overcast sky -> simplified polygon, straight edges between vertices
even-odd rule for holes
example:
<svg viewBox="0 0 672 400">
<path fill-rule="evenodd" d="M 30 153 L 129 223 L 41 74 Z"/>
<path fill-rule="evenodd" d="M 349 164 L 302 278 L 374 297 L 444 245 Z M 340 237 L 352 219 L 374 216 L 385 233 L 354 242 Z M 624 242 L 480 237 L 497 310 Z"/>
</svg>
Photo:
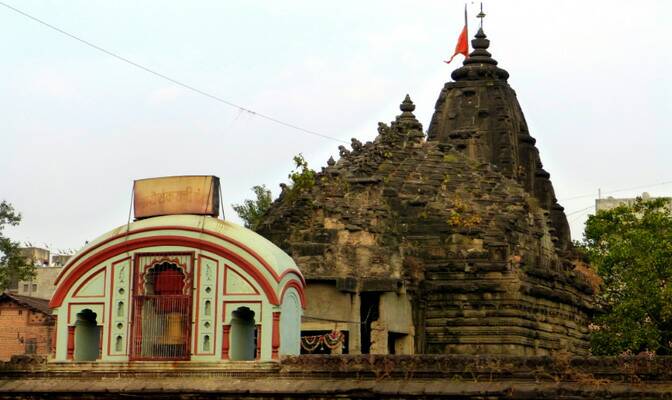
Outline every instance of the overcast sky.
<svg viewBox="0 0 672 400">
<path fill-rule="evenodd" d="M 319 169 L 331 155 L 337 156 L 339 143 L 280 126 L 192 92 L 133 67 L 45 27 L 0 5 L 0 198 L 11 202 L 24 216 L 20 227 L 6 231 L 14 239 L 57 249 L 74 248 L 127 221 L 133 179 L 167 175 L 214 174 L 221 178 L 227 219 L 238 221 L 229 205 L 251 196 L 251 186 L 265 183 L 277 196 L 279 183 L 287 180 L 293 154 L 303 153 L 312 168 Z M 450 66 L 441 62 L 452 53 L 463 22 L 462 1 L 225 1 L 61 1 L 0 0 L 97 45 L 185 83 L 261 113 L 349 142 L 352 136 L 364 141 L 375 138 L 377 121 L 392 121 L 406 92 L 417 105 L 416 114 L 427 130 L 438 92 L 462 60 L 460 55 Z M 491 52 L 510 77 L 561 204 L 566 208 L 574 239 L 581 237 L 584 222 L 600 188 L 605 192 L 641 186 L 646 187 L 611 194 L 621 198 L 647 191 L 654 195 L 672 195 L 672 172 L 672 94 L 671 71 L 672 1 L 503 1 L 486 2 L 484 28 L 491 41 Z M 471 34 L 475 31 L 478 2 L 469 2 Z"/>
</svg>

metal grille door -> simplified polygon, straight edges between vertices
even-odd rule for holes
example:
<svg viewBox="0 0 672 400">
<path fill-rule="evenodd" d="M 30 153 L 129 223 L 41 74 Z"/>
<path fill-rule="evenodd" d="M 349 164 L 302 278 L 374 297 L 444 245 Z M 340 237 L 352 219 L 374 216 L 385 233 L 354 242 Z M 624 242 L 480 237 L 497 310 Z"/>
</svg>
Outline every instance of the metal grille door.
<svg viewBox="0 0 672 400">
<path fill-rule="evenodd" d="M 162 262 L 149 267 L 143 275 L 137 287 L 138 292 L 134 297 L 133 330 L 131 354 L 131 360 L 189 360 L 192 299 L 189 282 L 186 275 L 176 264 L 168 262 Z"/>
<path fill-rule="evenodd" d="M 137 296 L 135 300 L 133 355 L 133 359 L 158 360 L 177 360 L 189 358 L 190 322 L 191 296 L 179 295 L 149 295 L 147 296 Z"/>
</svg>

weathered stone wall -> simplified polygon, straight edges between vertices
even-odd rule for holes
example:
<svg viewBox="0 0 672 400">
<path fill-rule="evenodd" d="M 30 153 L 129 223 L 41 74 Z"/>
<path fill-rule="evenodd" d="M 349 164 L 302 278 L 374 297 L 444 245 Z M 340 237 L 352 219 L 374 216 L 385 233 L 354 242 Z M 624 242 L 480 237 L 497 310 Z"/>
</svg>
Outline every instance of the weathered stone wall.
<svg viewBox="0 0 672 400">
<path fill-rule="evenodd" d="M 397 399 L 573 399 L 672 399 L 672 359 L 668 357 L 631 357 L 573 358 L 563 354 L 551 357 L 420 356 L 304 356 L 283 358 L 279 363 L 110 363 L 48 364 L 31 359 L 18 360 L 14 363 L 0 363 L 0 399 L 115 399 L 119 398 L 194 399 L 344 399 L 380 398 Z"/>
<path fill-rule="evenodd" d="M 578 354 L 588 354 L 588 319 L 593 307 L 593 288 L 571 261 L 574 257 L 566 215 L 556 199 L 548 174 L 543 167 L 513 89 L 506 82 L 508 75 L 486 51 L 489 43 L 481 30 L 472 43 L 475 50 L 440 93 L 427 139 L 413 113 L 415 107 L 408 96 L 400 106 L 402 112 L 390 126 L 380 123 L 376 140 L 363 144 L 353 138 L 351 151 L 341 145 L 339 161 L 330 160 L 317 176 L 314 187 L 286 188 L 266 215 L 258 231 L 291 254 L 309 281 L 331 280 L 337 289 L 363 295 L 370 292 L 406 295 L 413 312 L 415 351 L 423 353 L 543 355 L 562 350 Z"/>
<path fill-rule="evenodd" d="M 354 349 L 360 349 L 360 344 L 359 305 L 359 298 L 355 293 L 339 290 L 333 283 L 321 281 L 320 282 L 312 281 L 307 284 L 305 296 L 311 299 L 304 311 L 301 327 L 302 331 L 327 331 L 336 330 L 347 333 L 348 343 L 348 348 L 352 354 Z M 340 354 L 340 349 L 334 349 L 334 354 Z"/>
<path fill-rule="evenodd" d="M 475 161 L 434 141 L 424 142 L 416 120 L 408 109 L 389 127 L 381 124 L 376 142 L 363 145 L 353 140 L 353 151 L 342 150 L 342 158 L 336 163 L 331 163 L 318 175 L 316 185 L 309 191 L 286 191 L 270 210 L 259 232 L 280 246 L 294 258 L 309 281 L 319 279 L 332 280 L 337 288 L 366 292 L 406 293 L 414 307 L 416 351 L 422 353 L 545 354 L 562 349 L 581 354 L 587 353 L 587 315 L 592 307 L 591 288 L 557 250 L 549 212 L 517 182 L 504 176 L 489 163 Z"/>
</svg>

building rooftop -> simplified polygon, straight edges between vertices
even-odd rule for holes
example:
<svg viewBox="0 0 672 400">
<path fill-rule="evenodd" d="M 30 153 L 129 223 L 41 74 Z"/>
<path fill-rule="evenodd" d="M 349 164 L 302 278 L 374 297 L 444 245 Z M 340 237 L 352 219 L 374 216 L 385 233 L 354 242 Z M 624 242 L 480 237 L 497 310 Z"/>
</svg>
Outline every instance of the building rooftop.
<svg viewBox="0 0 672 400">
<path fill-rule="evenodd" d="M 43 313 L 51 316 L 51 311 L 49 307 L 49 300 L 33 297 L 14 294 L 7 292 L 3 292 L 5 293 L 0 294 L 0 301 L 7 299 L 15 302 L 31 309 L 35 311 Z"/>
</svg>

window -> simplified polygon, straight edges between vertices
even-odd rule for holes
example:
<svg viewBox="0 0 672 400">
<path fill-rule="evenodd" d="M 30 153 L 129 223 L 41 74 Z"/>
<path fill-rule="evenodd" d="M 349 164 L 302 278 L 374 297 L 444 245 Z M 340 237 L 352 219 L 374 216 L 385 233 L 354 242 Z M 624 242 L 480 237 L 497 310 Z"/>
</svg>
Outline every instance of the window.
<svg viewBox="0 0 672 400">
<path fill-rule="evenodd" d="M 25 354 L 36 354 L 37 350 L 37 339 L 33 338 L 31 338 L 25 340 Z"/>
<path fill-rule="evenodd" d="M 29 285 L 27 284 L 23 284 L 23 292 L 26 293 L 29 291 Z"/>
<path fill-rule="evenodd" d="M 37 292 L 37 284 L 32 284 L 32 292 Z"/>
</svg>

